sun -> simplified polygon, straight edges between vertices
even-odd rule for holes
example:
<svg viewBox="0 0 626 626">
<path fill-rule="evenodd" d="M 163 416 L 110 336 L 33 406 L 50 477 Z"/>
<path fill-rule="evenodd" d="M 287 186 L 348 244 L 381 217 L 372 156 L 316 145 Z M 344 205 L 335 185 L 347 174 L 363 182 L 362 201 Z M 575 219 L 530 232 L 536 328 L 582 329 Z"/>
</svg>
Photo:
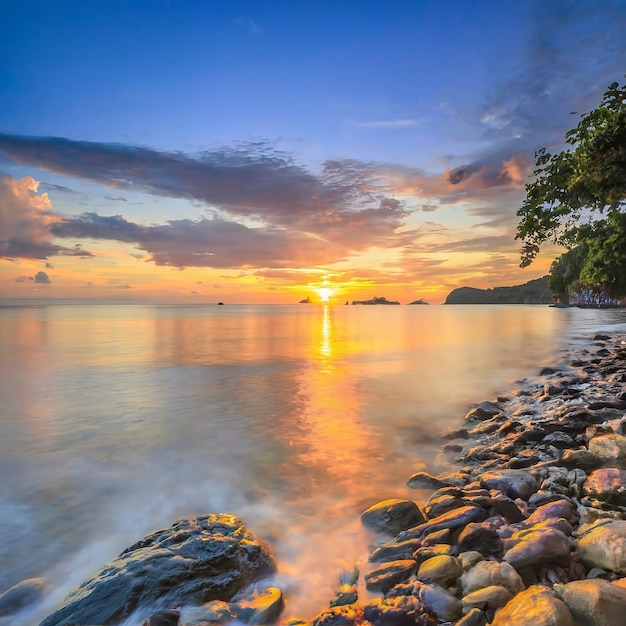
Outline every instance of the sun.
<svg viewBox="0 0 626 626">
<path fill-rule="evenodd" d="M 332 296 L 334 292 L 332 288 L 326 287 L 321 287 L 316 289 L 316 291 L 322 303 L 323 302 L 329 302 L 331 297 Z"/>
</svg>

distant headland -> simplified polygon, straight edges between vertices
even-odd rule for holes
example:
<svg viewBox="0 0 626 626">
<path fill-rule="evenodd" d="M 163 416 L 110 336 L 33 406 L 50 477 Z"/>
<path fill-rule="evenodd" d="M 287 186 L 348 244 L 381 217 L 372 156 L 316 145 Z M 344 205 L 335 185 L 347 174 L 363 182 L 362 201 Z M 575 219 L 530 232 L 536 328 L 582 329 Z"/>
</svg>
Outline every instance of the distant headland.
<svg viewBox="0 0 626 626">
<path fill-rule="evenodd" d="M 541 278 L 532 280 L 520 285 L 481 289 L 469 287 L 463 287 L 455 289 L 447 296 L 445 304 L 551 304 L 554 300 L 551 294 L 548 283 L 548 275 Z"/>
</svg>

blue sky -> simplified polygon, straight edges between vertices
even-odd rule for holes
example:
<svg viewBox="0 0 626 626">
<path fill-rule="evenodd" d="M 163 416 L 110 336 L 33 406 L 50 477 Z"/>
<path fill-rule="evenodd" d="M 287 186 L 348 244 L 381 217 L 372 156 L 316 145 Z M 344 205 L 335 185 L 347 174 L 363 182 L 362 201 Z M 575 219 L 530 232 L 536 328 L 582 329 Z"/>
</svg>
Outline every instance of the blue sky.
<svg viewBox="0 0 626 626">
<path fill-rule="evenodd" d="M 176 300 L 287 301 L 329 284 L 338 297 L 382 295 L 442 301 L 449 289 L 466 284 L 483 287 L 524 282 L 545 273 L 556 251 L 549 251 L 528 269 L 520 271 L 515 213 L 530 173 L 534 151 L 543 146 L 560 148 L 564 133 L 576 124 L 580 114 L 596 106 L 608 85 L 626 74 L 626 1 L 586 1 L 319 2 L 313 3 L 263 2 L 4 0 L 0 11 L 0 297 L 112 297 L 121 285 L 127 297 Z M 34 280 L 43 270 L 50 282 Z"/>
</svg>

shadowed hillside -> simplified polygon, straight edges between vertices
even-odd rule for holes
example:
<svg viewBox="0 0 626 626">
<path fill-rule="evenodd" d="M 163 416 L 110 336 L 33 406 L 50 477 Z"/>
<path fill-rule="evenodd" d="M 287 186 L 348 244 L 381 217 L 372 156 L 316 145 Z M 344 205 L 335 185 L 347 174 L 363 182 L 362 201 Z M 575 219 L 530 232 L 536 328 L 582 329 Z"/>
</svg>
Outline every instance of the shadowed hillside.
<svg viewBox="0 0 626 626">
<path fill-rule="evenodd" d="M 447 296 L 445 304 L 548 304 L 553 302 L 548 284 L 548 277 L 544 276 L 521 285 L 483 289 L 468 287 L 463 287 L 455 289 Z"/>
</svg>

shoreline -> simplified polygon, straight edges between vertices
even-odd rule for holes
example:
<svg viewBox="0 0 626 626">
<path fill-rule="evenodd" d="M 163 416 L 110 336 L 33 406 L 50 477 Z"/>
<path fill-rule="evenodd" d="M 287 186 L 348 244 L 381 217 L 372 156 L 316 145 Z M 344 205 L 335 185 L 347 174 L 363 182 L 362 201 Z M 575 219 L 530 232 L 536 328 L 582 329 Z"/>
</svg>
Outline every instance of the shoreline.
<svg viewBox="0 0 626 626">
<path fill-rule="evenodd" d="M 256 586 L 253 613 L 242 614 L 243 589 L 230 604 L 216 599 L 201 608 L 177 610 L 185 603 L 171 604 L 168 616 L 159 611 L 146 619 L 146 626 L 206 626 L 236 619 L 253 623 L 309 624 L 316 626 L 372 624 L 477 626 L 489 624 L 513 626 L 533 622 L 540 624 L 619 624 L 626 607 L 626 465 L 626 346 L 618 333 L 596 335 L 589 346 L 568 348 L 558 367 L 544 367 L 537 376 L 525 379 L 508 395 L 478 403 L 455 430 L 443 434 L 450 470 L 436 476 L 421 472 L 408 477 L 407 486 L 432 492 L 425 505 L 419 506 L 411 500 L 386 500 L 362 513 L 361 520 L 372 539 L 370 555 L 364 555 L 359 570 L 342 573 L 328 607 L 310 620 L 298 620 L 281 611 L 284 599 L 275 587 Z"/>
</svg>

